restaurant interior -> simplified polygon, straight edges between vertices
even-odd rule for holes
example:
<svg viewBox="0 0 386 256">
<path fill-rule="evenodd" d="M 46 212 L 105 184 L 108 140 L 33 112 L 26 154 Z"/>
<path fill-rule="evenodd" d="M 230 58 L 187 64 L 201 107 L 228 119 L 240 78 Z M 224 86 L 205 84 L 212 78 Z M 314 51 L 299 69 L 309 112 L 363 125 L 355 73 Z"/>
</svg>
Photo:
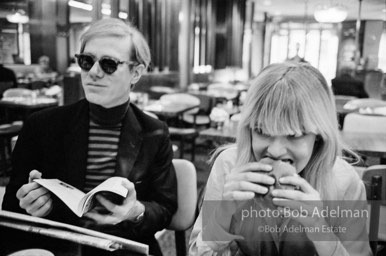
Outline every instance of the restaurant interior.
<svg viewBox="0 0 386 256">
<path fill-rule="evenodd" d="M 174 157 L 188 160 L 194 164 L 195 171 L 192 178 L 195 182 L 194 193 L 200 197 L 210 172 L 208 161 L 212 151 L 220 145 L 234 142 L 238 121 L 249 86 L 249 81 L 268 64 L 287 61 L 307 62 L 320 70 L 333 90 L 342 140 L 364 160 L 354 166 L 363 179 L 369 183 L 368 199 L 380 199 L 384 202 L 377 208 L 378 218 L 371 219 L 369 234 L 377 237 L 378 255 L 385 255 L 386 230 L 386 0 L 0 0 L 0 205 L 11 171 L 11 153 L 23 124 L 30 114 L 43 109 L 75 103 L 84 97 L 79 68 L 74 57 L 80 51 L 80 37 L 93 21 L 113 17 L 132 22 L 144 35 L 149 44 L 152 56 L 151 65 L 130 94 L 131 101 L 150 115 L 167 123 L 173 144 Z M 180 230 L 166 230 L 157 233 L 164 255 L 186 255 L 186 246 L 193 220 Z M 15 83 L 9 81 L 3 73 L 2 67 L 12 70 L 16 77 Z M 366 173 L 371 166 L 376 170 L 375 174 Z"/>
</svg>

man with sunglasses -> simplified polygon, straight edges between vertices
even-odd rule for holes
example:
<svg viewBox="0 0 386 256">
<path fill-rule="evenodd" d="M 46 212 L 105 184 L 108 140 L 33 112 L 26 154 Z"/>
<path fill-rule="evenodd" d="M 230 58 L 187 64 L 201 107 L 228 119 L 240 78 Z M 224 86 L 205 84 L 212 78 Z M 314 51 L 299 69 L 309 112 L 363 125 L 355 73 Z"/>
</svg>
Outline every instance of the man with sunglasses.
<svg viewBox="0 0 386 256">
<path fill-rule="evenodd" d="M 117 19 L 103 19 L 93 24 L 81 39 L 81 51 L 76 57 L 81 70 L 82 83 L 86 98 L 72 105 L 42 111 L 31 116 L 26 122 L 20 135 L 13 154 L 13 173 L 4 198 L 3 209 L 74 224 L 149 244 L 150 254 L 155 255 L 162 254 L 153 234 L 167 227 L 177 207 L 177 193 L 175 172 L 172 163 L 173 154 L 167 126 L 163 123 L 148 116 L 130 102 L 129 95 L 130 91 L 149 65 L 150 59 L 149 47 L 142 34 L 131 25 Z M 122 203 L 103 195 L 97 196 L 99 204 L 81 220 L 48 191 L 32 180 L 39 178 L 57 178 L 87 192 L 111 176 L 119 176 L 127 178 L 122 184 L 130 191 Z M 41 243 L 43 237 L 38 237 L 40 247 L 57 251 L 58 247 L 64 249 L 63 242 L 52 241 Z M 89 248 L 83 248 L 83 255 L 109 255 L 105 252 Z M 19 233 L 16 241 L 28 241 L 20 238 Z"/>
</svg>

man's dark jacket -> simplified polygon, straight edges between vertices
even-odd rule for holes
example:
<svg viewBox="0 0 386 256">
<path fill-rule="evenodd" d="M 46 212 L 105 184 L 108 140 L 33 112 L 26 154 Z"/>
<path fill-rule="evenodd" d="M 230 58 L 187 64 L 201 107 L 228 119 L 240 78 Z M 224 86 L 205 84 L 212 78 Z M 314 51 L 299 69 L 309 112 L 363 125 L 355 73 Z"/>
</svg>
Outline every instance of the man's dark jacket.
<svg viewBox="0 0 386 256">
<path fill-rule="evenodd" d="M 134 183 L 137 195 L 137 199 L 145 205 L 145 213 L 143 221 L 136 225 L 126 221 L 113 226 L 112 225 L 96 226 L 92 225 L 87 227 L 97 230 L 149 244 L 150 250 L 157 254 L 153 247 L 157 247 L 157 243 L 154 238 L 154 233 L 167 227 L 177 207 L 177 191 L 175 171 L 172 162 L 173 154 L 167 126 L 162 122 L 149 117 L 134 105 L 131 104 L 123 120 L 123 126 L 121 130 L 117 160 L 116 176 L 122 176 Z M 64 181 L 82 190 L 85 184 L 85 174 L 87 163 L 89 120 L 89 104 L 85 99 L 74 104 L 46 110 L 33 114 L 25 123 L 19 137 L 12 156 L 13 166 L 11 178 L 4 197 L 3 209 L 23 213 L 27 213 L 19 207 L 19 202 L 15 195 L 18 189 L 24 184 L 28 183 L 29 172 L 35 169 L 42 172 L 42 178 L 56 178 Z M 53 209 L 46 218 L 76 225 L 80 225 L 80 219 L 73 213 L 59 200 L 55 198 Z"/>
</svg>

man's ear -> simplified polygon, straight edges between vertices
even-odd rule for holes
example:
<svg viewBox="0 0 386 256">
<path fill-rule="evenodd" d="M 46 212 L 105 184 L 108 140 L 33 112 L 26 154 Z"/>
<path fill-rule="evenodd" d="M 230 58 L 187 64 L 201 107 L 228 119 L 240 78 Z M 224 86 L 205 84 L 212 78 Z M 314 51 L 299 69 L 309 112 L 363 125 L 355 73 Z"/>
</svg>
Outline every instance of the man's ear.
<svg viewBox="0 0 386 256">
<path fill-rule="evenodd" d="M 133 84 L 137 83 L 142 75 L 145 71 L 145 66 L 142 64 L 139 65 L 134 67 L 133 68 L 133 78 L 131 82 Z"/>
</svg>

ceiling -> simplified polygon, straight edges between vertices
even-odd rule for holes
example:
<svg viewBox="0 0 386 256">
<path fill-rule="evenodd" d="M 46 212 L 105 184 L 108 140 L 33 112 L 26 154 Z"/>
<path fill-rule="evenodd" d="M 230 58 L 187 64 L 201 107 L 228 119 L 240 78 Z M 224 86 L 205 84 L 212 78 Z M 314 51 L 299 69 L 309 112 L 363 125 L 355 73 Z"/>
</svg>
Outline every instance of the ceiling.
<svg viewBox="0 0 386 256">
<path fill-rule="evenodd" d="M 348 16 L 347 20 L 357 20 L 359 0 L 249 0 L 255 2 L 255 20 L 262 20 L 264 12 L 265 13 L 278 19 L 286 17 L 302 19 L 306 16 L 311 19 L 313 19 L 313 13 L 317 6 L 321 4 L 327 4 L 331 3 L 336 4 L 342 4 L 348 8 Z M 362 5 L 361 18 L 364 20 L 382 20 L 386 21 L 386 0 L 362 0 Z M 8 14 L 16 9 L 23 9 L 27 11 L 27 0 L 0 0 L 0 18 L 4 18 Z M 81 20 L 87 17 L 85 11 L 71 7 L 71 20 L 74 21 Z"/>
<path fill-rule="evenodd" d="M 303 18 L 306 16 L 313 19 L 313 14 L 318 5 L 335 4 L 340 4 L 346 6 L 348 10 L 348 16 L 346 20 L 356 20 L 358 15 L 359 0 L 253 0 L 255 4 L 255 20 L 263 18 L 263 13 L 266 12 L 269 16 L 282 17 L 288 17 Z M 361 20 L 382 20 L 386 21 L 386 0 L 362 0 Z"/>
</svg>

